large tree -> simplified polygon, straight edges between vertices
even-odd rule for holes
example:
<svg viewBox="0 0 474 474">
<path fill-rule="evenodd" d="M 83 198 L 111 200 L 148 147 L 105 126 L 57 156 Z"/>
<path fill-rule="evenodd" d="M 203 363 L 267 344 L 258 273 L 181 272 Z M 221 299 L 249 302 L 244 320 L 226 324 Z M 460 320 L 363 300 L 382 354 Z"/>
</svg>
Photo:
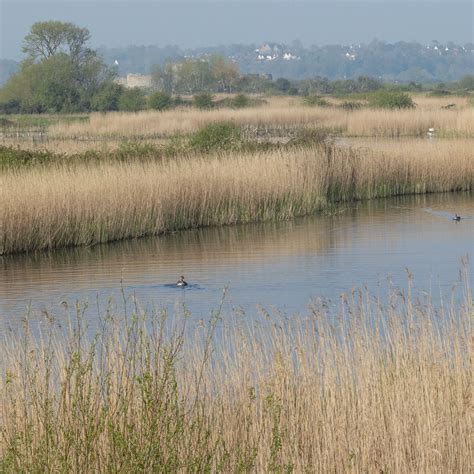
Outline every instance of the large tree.
<svg viewBox="0 0 474 474">
<path fill-rule="evenodd" d="M 163 68 L 159 66 L 155 66 L 152 75 L 153 84 L 156 88 L 169 93 L 178 93 L 193 94 L 203 92 L 232 92 L 240 76 L 238 66 L 236 63 L 228 61 L 223 56 L 215 55 L 207 59 L 192 59 L 188 58 L 176 63 L 167 63 Z"/>
<path fill-rule="evenodd" d="M 18 73 L 12 76 L 0 93 L 0 109 L 6 112 L 72 112 L 90 110 L 95 95 L 104 91 L 104 85 L 111 83 L 113 78 L 113 72 L 107 68 L 98 54 L 87 45 L 91 35 L 86 28 L 81 28 L 71 23 L 64 23 L 57 21 L 36 22 L 24 40 L 23 49 L 27 55 Z"/>
<path fill-rule="evenodd" d="M 23 50 L 32 60 L 42 59 L 46 59 L 59 53 L 66 53 L 75 62 L 81 61 L 94 52 L 88 48 L 87 43 L 90 39 L 90 31 L 86 28 L 81 28 L 71 23 L 66 23 L 58 21 L 46 21 L 33 24 L 28 35 L 24 38 L 23 45 Z"/>
</svg>

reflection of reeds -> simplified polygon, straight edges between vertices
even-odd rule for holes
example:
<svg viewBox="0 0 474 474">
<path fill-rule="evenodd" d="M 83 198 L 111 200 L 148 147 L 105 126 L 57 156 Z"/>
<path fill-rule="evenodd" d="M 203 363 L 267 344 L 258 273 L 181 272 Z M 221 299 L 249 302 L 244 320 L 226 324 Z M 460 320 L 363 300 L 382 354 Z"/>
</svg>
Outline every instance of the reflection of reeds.
<svg viewBox="0 0 474 474">
<path fill-rule="evenodd" d="M 56 328 L 60 322 L 47 313 L 50 326 L 44 325 L 41 338 L 32 337 L 27 325 L 23 336 L 13 335 L 0 340 L 0 383 L 0 469 L 4 472 L 337 472 L 469 472 L 470 466 L 470 376 L 469 353 L 472 298 L 466 281 L 465 303 L 438 311 L 429 303 L 417 304 L 410 295 L 391 294 L 388 307 L 356 292 L 343 298 L 337 315 L 330 315 L 326 309 L 314 306 L 308 316 L 288 319 L 263 313 L 261 319 L 248 324 L 244 315 L 231 317 L 216 313 L 209 322 L 193 328 L 188 317 L 172 320 L 163 315 L 146 315 L 137 304 L 122 316 L 108 313 L 98 325 L 101 329 L 95 338 L 83 326 L 85 308 L 78 304 L 69 330 Z"/>
<path fill-rule="evenodd" d="M 401 245 L 406 241 L 405 227 L 400 228 L 398 223 L 407 222 L 414 227 L 422 240 L 428 243 L 436 236 L 431 226 L 433 216 L 425 212 L 412 212 L 424 208 L 436 208 L 458 210 L 463 216 L 471 205 L 472 193 L 442 193 L 406 196 L 384 200 L 376 200 L 354 203 L 339 208 L 342 212 L 329 216 L 319 215 L 296 220 L 248 224 L 244 226 L 224 226 L 201 228 L 162 236 L 158 238 L 133 239 L 97 246 L 68 248 L 62 251 L 30 253 L 3 257 L 0 267 L 0 300 L 2 293 L 17 300 L 28 301 L 32 286 L 38 292 L 61 287 L 63 292 L 78 292 L 88 288 L 102 286 L 104 282 L 117 282 L 122 279 L 128 282 L 142 281 L 151 275 L 154 281 L 169 282 L 176 278 L 176 268 L 186 269 L 187 275 L 194 273 L 194 269 L 219 268 L 230 268 L 267 262 L 275 262 L 289 256 L 294 257 L 324 255 L 331 249 L 350 249 L 364 242 L 371 242 L 378 228 L 384 228 L 385 234 L 394 246 Z M 64 276 L 68 268 L 74 268 L 74 275 Z M 41 266 L 41 275 L 30 270 Z M 405 210 L 402 216 L 397 216 L 400 206 Z M 440 220 L 441 230 L 446 221 Z M 126 260 L 134 264 L 124 266 Z"/>
<path fill-rule="evenodd" d="M 228 154 L 180 159 L 159 163 L 105 163 L 94 166 L 58 167 L 7 172 L 0 176 L 0 233 L 0 252 L 4 253 L 94 243 L 161 233 L 177 229 L 268 220 L 281 220 L 312 213 L 332 203 L 397 195 L 472 189 L 474 163 L 469 150 L 455 155 L 446 154 L 394 156 L 335 147 L 320 146 L 314 148 L 283 150 L 253 154 Z"/>
</svg>

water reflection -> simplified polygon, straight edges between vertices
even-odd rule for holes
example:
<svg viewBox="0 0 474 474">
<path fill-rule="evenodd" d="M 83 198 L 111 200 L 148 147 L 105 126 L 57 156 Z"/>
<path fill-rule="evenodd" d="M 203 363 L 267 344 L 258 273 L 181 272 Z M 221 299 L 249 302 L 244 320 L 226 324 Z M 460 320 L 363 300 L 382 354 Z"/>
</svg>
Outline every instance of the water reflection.
<svg viewBox="0 0 474 474">
<path fill-rule="evenodd" d="M 42 309 L 54 310 L 64 301 L 71 303 L 76 299 L 93 301 L 105 305 L 109 297 L 120 298 L 121 281 L 126 294 L 133 293 L 143 302 L 173 309 L 184 304 L 198 317 L 203 317 L 219 305 L 223 287 L 230 287 L 224 310 L 229 311 L 240 307 L 253 312 L 258 304 L 275 306 L 287 312 L 303 312 L 311 299 L 320 296 L 337 298 L 340 293 L 365 284 L 375 286 L 388 277 L 398 285 L 403 285 L 406 280 L 405 268 L 409 268 L 419 286 L 447 289 L 458 280 L 461 257 L 473 252 L 474 218 L 457 224 L 444 217 L 457 214 L 470 217 L 474 215 L 474 200 L 470 193 L 415 196 L 350 205 L 334 216 L 313 216 L 292 221 L 199 229 L 159 237 L 114 243 L 88 248 L 78 248 L 46 253 L 0 257 L 0 326 L 16 325 L 31 302 L 33 316 Z M 172 285 L 182 273 L 193 286 L 182 291 Z"/>
</svg>

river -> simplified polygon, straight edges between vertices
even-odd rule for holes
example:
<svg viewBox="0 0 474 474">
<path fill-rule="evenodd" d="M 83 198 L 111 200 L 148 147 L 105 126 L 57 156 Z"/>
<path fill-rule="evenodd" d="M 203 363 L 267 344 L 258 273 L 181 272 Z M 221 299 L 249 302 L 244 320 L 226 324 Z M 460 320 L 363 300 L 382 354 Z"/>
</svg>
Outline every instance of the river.
<svg viewBox="0 0 474 474">
<path fill-rule="evenodd" d="M 32 320 L 43 317 L 45 311 L 60 316 L 78 300 L 102 312 L 108 304 L 120 305 L 123 293 L 129 300 L 132 294 L 147 308 L 167 309 L 172 312 L 182 312 L 184 307 L 196 318 L 205 318 L 221 304 L 223 289 L 228 288 L 222 309 L 223 318 L 229 312 L 255 313 L 264 308 L 269 311 L 278 310 L 289 315 L 303 314 L 311 302 L 322 298 L 330 303 L 354 288 L 369 287 L 374 294 L 385 293 L 387 287 L 407 288 L 407 269 L 412 275 L 414 288 L 432 293 L 434 299 L 451 298 L 452 288 L 456 294 L 462 291 L 460 280 L 461 260 L 472 255 L 474 248 L 474 196 L 470 193 L 452 193 L 401 197 L 346 205 L 332 215 L 315 215 L 284 222 L 272 222 L 214 228 L 196 229 L 158 237 L 111 243 L 98 246 L 0 257 L 0 330 L 19 328 L 26 312 Z M 174 285 L 180 275 L 184 275 L 189 284 L 184 290 Z M 457 223 L 451 219 L 455 212 L 466 218 Z M 98 311 L 94 309 L 88 313 L 90 318 Z"/>
</svg>

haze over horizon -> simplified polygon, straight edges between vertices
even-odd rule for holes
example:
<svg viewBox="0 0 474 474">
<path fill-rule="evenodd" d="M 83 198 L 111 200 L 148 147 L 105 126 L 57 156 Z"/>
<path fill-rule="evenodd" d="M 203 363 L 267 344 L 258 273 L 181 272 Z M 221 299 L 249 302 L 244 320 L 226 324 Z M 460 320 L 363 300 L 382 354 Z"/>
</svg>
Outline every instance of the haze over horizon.
<svg viewBox="0 0 474 474">
<path fill-rule="evenodd" d="M 237 2 L 229 0 L 210 1 L 194 0 L 167 2 L 154 0 L 141 0 L 137 2 L 109 0 L 56 0 L 50 1 L 36 0 L 0 0 L 0 58 L 19 60 L 23 57 L 21 50 L 22 40 L 33 23 L 50 19 L 73 22 L 90 30 L 92 37 L 91 46 L 109 48 L 133 45 L 177 45 L 183 48 L 191 48 L 238 43 L 245 44 L 262 43 L 266 41 L 288 43 L 298 39 L 305 45 L 367 43 L 374 39 L 390 42 L 413 41 L 428 44 L 435 40 L 442 42 L 453 41 L 462 45 L 473 41 L 473 7 L 471 1 L 425 0 L 407 0 L 395 2 L 391 0 L 371 0 L 363 2 L 354 0 L 327 2 L 318 0 L 310 2 L 299 1 L 243 0 Z"/>
</svg>

